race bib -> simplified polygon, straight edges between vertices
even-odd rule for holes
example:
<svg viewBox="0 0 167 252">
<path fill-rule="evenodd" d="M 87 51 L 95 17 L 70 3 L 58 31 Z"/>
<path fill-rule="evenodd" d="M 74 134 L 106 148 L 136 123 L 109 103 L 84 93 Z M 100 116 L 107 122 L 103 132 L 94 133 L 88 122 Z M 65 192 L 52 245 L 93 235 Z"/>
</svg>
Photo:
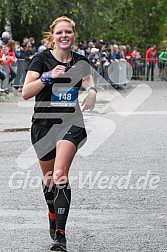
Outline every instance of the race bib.
<svg viewBox="0 0 167 252">
<path fill-rule="evenodd" d="M 71 87 L 53 87 L 52 92 L 50 105 L 52 106 L 59 107 L 72 107 L 76 106 L 76 104 L 78 96 L 78 87 L 74 87 L 70 88 Z"/>
</svg>

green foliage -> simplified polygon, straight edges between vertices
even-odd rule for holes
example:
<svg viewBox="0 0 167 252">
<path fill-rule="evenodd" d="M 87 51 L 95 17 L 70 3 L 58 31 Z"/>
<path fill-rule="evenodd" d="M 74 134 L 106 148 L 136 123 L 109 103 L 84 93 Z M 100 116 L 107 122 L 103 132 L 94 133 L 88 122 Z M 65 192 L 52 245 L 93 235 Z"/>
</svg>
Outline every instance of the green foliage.
<svg viewBox="0 0 167 252">
<path fill-rule="evenodd" d="M 90 40 L 94 38 L 98 38 L 103 39 L 109 42 L 114 39 L 122 44 L 128 44 L 132 46 L 137 46 L 141 49 L 145 49 L 153 43 L 159 45 L 164 38 L 164 36 L 167 31 L 167 7 L 166 0 L 98 0 L 47 0 L 4 0 L 0 2 L 0 32 L 3 32 L 6 19 L 11 21 L 13 37 L 16 40 L 22 41 L 23 37 L 30 36 L 35 37 L 36 42 L 39 43 L 42 37 L 42 31 L 49 31 L 49 25 L 59 16 L 66 15 L 76 21 L 78 34 L 79 35 L 78 40 Z"/>
</svg>

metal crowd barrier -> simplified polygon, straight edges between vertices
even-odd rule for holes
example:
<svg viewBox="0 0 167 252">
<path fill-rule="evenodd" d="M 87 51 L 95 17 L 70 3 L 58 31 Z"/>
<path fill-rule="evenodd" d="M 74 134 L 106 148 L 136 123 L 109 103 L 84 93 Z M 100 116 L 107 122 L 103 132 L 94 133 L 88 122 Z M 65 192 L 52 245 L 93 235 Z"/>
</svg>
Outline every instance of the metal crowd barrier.
<svg viewBox="0 0 167 252">
<path fill-rule="evenodd" d="M 3 82 L 2 81 L 1 88 L 5 91 L 9 90 L 13 87 L 20 88 L 18 87 L 22 88 L 24 82 L 25 76 L 25 71 L 26 61 L 23 59 L 18 59 L 16 63 L 12 63 L 11 66 L 12 68 L 16 73 L 17 74 L 15 79 L 10 83 L 9 84 L 9 80 L 8 65 L 3 65 L 2 64 L 1 69 L 5 71 L 6 75 L 6 77 Z"/>
<path fill-rule="evenodd" d="M 20 88 L 18 87 L 22 88 L 23 84 L 24 84 L 25 74 L 26 61 L 23 59 L 18 59 L 16 63 L 17 63 L 17 72 L 16 70 L 17 75 L 13 83 L 12 84 L 13 87 Z"/>
<path fill-rule="evenodd" d="M 162 63 L 162 62 L 151 63 L 147 64 L 145 58 L 143 58 L 136 60 L 130 59 L 129 61 L 120 59 L 122 60 L 115 61 L 111 63 L 105 61 L 101 62 L 102 66 L 102 70 L 101 74 L 105 80 L 112 84 L 118 84 L 123 85 L 121 84 L 128 82 L 131 78 L 131 80 L 152 81 L 167 81 L 167 62 Z M 128 62 L 129 64 L 126 63 Z"/>
<path fill-rule="evenodd" d="M 5 91 L 9 89 L 9 78 L 8 69 L 8 65 L 4 65 L 2 66 L 1 67 L 1 68 L 4 72 L 5 70 L 6 76 L 6 77 L 2 83 L 1 86 L 1 88 Z"/>
<path fill-rule="evenodd" d="M 118 62 L 110 63 L 105 61 L 101 61 L 99 68 L 99 76 L 100 76 L 104 77 L 100 79 L 100 77 L 96 76 L 95 77 L 97 84 L 98 87 L 103 87 L 101 86 L 106 85 L 106 82 L 100 80 L 105 79 L 109 84 L 114 85 L 114 84 L 121 85 L 128 83 L 130 79 L 135 80 L 141 80 L 145 81 L 149 80 L 162 81 L 167 81 L 167 62 L 162 63 L 160 62 L 156 62 L 153 66 L 151 65 L 148 66 L 145 58 L 142 58 L 138 60 L 129 59 L 131 60 L 123 60 L 125 61 L 119 60 Z M 4 81 L 2 82 L 1 87 L 4 91 L 9 90 L 13 88 L 22 88 L 24 82 L 25 76 L 25 68 L 27 64 L 27 61 L 23 59 L 18 59 L 17 62 L 12 64 L 12 66 L 17 75 L 15 79 L 9 85 L 9 81 L 8 66 L 6 65 L 0 66 L 0 69 L 3 69 L 6 73 L 6 77 Z M 131 66 L 131 70 L 130 71 L 129 65 Z M 2 92 L 0 92 L 0 97 L 2 94 Z M 149 70 L 149 75 L 148 73 Z"/>
</svg>

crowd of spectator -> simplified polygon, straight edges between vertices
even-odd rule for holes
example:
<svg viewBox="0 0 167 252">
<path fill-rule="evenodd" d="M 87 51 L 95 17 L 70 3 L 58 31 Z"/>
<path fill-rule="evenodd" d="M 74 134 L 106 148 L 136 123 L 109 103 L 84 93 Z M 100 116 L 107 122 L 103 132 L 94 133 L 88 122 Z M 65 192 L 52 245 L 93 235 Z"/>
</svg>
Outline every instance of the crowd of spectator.
<svg viewBox="0 0 167 252">
<path fill-rule="evenodd" d="M 99 39 L 95 39 L 91 41 L 85 41 L 74 44 L 72 50 L 87 57 L 89 59 L 90 63 L 95 70 L 105 78 L 110 81 L 108 77 L 105 74 L 106 70 L 112 62 L 125 61 L 129 62 L 132 67 L 133 71 L 133 80 L 141 80 L 141 70 L 145 68 L 146 74 L 146 79 L 149 80 L 149 77 L 153 82 L 154 78 L 154 71 L 156 63 L 158 63 L 159 71 L 160 76 L 161 80 L 167 80 L 167 76 L 165 70 L 167 67 L 167 47 L 162 51 L 158 53 L 156 49 L 156 45 L 152 45 L 145 50 L 145 55 L 142 55 L 136 46 L 132 48 L 128 45 L 122 45 L 113 40 L 109 43 Z M 31 58 L 37 53 L 41 52 L 47 48 L 47 44 L 44 43 L 38 46 L 37 46 L 33 37 L 25 37 L 21 43 L 10 38 L 10 34 L 6 31 L 2 33 L 0 41 L 0 84 L 5 78 L 6 74 L 3 69 L 4 64 L 8 66 L 9 84 L 16 78 L 16 73 L 13 66 L 16 64 L 18 59 L 25 59 L 25 67 Z"/>
<path fill-rule="evenodd" d="M 22 43 L 20 46 L 20 42 L 15 40 L 11 39 L 9 33 L 5 31 L 4 33 L 3 31 L 0 41 L 0 85 L 4 80 L 6 76 L 6 71 L 5 73 L 4 68 L 5 64 L 8 68 L 9 80 L 9 85 L 13 82 L 17 75 L 17 70 L 16 72 L 17 66 L 17 60 L 20 59 L 24 59 L 25 61 L 25 65 L 26 65 L 36 52 L 36 49 L 35 42 L 34 38 L 24 38 Z M 0 89 L 1 92 L 3 90 L 1 89 Z"/>
<path fill-rule="evenodd" d="M 167 75 L 166 71 L 167 65 L 167 44 L 163 51 L 159 52 L 156 49 L 156 45 L 152 45 L 146 49 L 143 56 L 136 46 L 131 49 L 129 45 L 121 45 L 114 40 L 109 44 L 101 40 L 97 39 L 87 43 L 85 42 L 77 44 L 78 48 L 78 53 L 85 55 L 89 60 L 91 65 L 104 77 L 104 73 L 105 67 L 107 67 L 114 62 L 125 61 L 129 62 L 132 67 L 133 71 L 133 80 L 140 80 L 142 77 L 142 75 L 146 76 L 146 80 L 154 81 L 154 72 L 156 63 L 157 63 L 161 80 L 167 80 Z M 76 46 L 75 44 L 75 48 L 77 48 Z"/>
</svg>

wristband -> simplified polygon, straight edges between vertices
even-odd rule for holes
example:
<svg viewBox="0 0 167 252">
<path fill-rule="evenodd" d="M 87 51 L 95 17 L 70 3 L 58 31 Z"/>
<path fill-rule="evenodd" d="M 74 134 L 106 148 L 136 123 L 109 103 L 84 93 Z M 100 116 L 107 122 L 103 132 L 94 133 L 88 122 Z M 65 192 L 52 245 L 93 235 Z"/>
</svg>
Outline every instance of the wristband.
<svg viewBox="0 0 167 252">
<path fill-rule="evenodd" d="M 94 90 L 97 94 L 97 89 L 95 87 L 91 87 L 88 89 L 88 93 L 91 89 Z"/>
<path fill-rule="evenodd" d="M 45 85 L 47 86 L 48 85 L 54 84 L 54 79 L 52 78 L 52 74 L 51 73 L 53 72 L 49 71 L 48 72 L 44 72 L 40 78 L 41 82 Z"/>
</svg>

